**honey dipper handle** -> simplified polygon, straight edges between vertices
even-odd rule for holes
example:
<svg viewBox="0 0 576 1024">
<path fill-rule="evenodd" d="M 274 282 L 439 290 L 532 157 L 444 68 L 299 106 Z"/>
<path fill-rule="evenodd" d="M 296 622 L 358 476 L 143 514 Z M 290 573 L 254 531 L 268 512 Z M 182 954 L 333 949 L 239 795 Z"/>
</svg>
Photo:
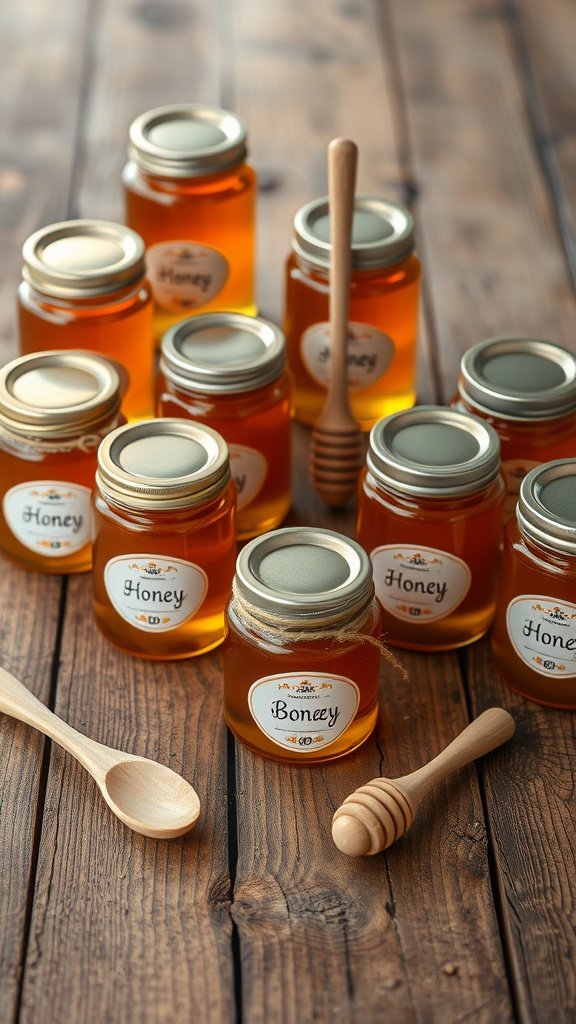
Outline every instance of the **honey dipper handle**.
<svg viewBox="0 0 576 1024">
<path fill-rule="evenodd" d="M 485 711 L 464 729 L 447 747 L 428 763 L 411 774 L 393 781 L 408 794 L 414 804 L 418 804 L 431 788 L 453 771 L 468 764 L 491 751 L 512 737 L 515 730 L 515 724 L 511 715 L 503 708 L 494 707 Z"/>
</svg>

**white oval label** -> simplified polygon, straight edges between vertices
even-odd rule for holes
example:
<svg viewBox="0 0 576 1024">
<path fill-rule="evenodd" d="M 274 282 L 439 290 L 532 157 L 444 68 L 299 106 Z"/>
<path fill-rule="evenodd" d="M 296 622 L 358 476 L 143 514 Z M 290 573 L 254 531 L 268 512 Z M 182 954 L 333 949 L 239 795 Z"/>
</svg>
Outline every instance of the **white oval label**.
<svg viewBox="0 0 576 1024">
<path fill-rule="evenodd" d="M 7 491 L 3 500 L 3 511 L 7 524 L 18 541 L 30 550 L 51 558 L 65 557 L 78 551 L 91 541 L 90 490 L 83 486 L 60 481 L 41 480 L 15 486 Z"/>
<path fill-rule="evenodd" d="M 241 510 L 251 503 L 261 490 L 267 475 L 268 467 L 266 459 L 259 451 L 242 445 L 230 444 L 229 451 L 231 474 L 236 485 L 237 497 L 237 509 Z"/>
<path fill-rule="evenodd" d="M 205 571 L 198 566 L 182 559 L 168 559 L 150 554 L 131 554 L 113 558 L 105 565 L 104 576 L 105 586 L 112 604 L 117 612 L 131 625 L 144 631 L 159 632 L 175 629 L 192 617 L 204 601 L 208 588 L 208 581 Z"/>
<path fill-rule="evenodd" d="M 146 253 L 147 274 L 150 281 L 155 301 L 161 306 L 173 312 L 183 312 L 200 308 L 215 298 L 225 285 L 229 274 L 229 266 L 225 257 L 216 249 L 186 241 L 172 241 L 151 246 Z"/>
<path fill-rule="evenodd" d="M 260 678 L 252 684 L 247 698 L 251 714 L 259 727 L 266 736 L 279 746 L 295 752 L 311 752 L 315 749 L 323 749 L 336 740 L 349 726 L 357 713 L 360 697 L 357 685 L 346 677 L 315 672 L 289 674 L 281 673 Z"/>
<path fill-rule="evenodd" d="M 442 618 L 449 614 L 462 602 L 470 587 L 471 573 L 467 564 L 456 556 L 433 548 L 386 545 L 375 549 L 370 553 L 373 564 L 376 593 L 384 608 L 398 619 L 424 625 Z"/>
<path fill-rule="evenodd" d="M 348 323 L 347 372 L 348 385 L 351 391 L 359 391 L 372 387 L 386 372 L 394 356 L 395 347 L 391 338 L 370 325 L 357 322 Z M 311 377 L 323 387 L 327 387 L 330 369 L 330 326 L 327 321 L 311 325 L 303 334 L 301 340 L 301 353 L 302 359 Z"/>
<path fill-rule="evenodd" d="M 543 675 L 561 678 L 570 678 L 576 676 L 576 605 L 568 602 L 559 602 L 553 598 L 534 595 L 521 595 L 511 601 L 507 610 L 507 630 L 512 644 L 519 657 L 533 670 Z"/>
</svg>

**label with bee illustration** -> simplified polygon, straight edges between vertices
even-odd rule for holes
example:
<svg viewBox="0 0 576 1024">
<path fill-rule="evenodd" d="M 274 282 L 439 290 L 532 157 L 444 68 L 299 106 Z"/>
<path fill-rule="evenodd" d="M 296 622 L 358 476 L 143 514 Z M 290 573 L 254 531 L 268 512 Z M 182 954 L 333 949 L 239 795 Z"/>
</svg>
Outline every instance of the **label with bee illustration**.
<svg viewBox="0 0 576 1024">
<path fill-rule="evenodd" d="M 10 529 L 18 541 L 28 549 L 49 558 L 64 558 L 84 548 L 91 541 L 90 490 L 83 486 L 62 481 L 40 480 L 18 485 L 9 489 L 3 499 L 3 514 Z"/>
<path fill-rule="evenodd" d="M 447 552 L 428 547 L 413 547 L 393 545 L 384 545 L 370 552 L 374 570 L 374 580 L 377 595 L 384 608 L 398 619 L 424 625 L 447 616 L 462 602 L 468 592 L 471 582 L 471 573 L 467 564 L 459 558 Z"/>
<path fill-rule="evenodd" d="M 386 373 L 394 357 L 395 351 L 394 343 L 390 337 L 371 325 L 358 322 L 349 322 L 348 327 L 347 364 L 347 377 L 349 390 L 355 392 L 370 388 Z M 309 327 L 301 337 L 301 356 L 308 372 L 315 382 L 323 387 L 327 387 L 330 374 L 330 322 L 320 322 Z"/>
<path fill-rule="evenodd" d="M 265 735 L 279 746 L 292 751 L 310 753 L 317 749 L 323 749 L 336 740 L 349 727 L 357 712 L 360 698 L 358 686 L 349 678 L 337 675 L 310 672 L 289 674 L 283 673 L 263 677 L 253 683 L 248 693 L 248 704 L 254 720 Z"/>
<path fill-rule="evenodd" d="M 519 657 L 533 670 L 543 675 L 561 678 L 568 678 L 576 676 L 576 604 L 536 595 L 521 595 L 511 600 L 507 610 L 507 630 L 512 644 Z"/>
<path fill-rule="evenodd" d="M 163 632 L 177 628 L 193 616 L 204 601 L 208 588 L 208 579 L 203 569 L 188 561 L 138 553 L 113 558 L 106 564 L 104 572 L 104 583 L 111 602 L 118 614 L 135 628 L 150 632 Z"/>
</svg>

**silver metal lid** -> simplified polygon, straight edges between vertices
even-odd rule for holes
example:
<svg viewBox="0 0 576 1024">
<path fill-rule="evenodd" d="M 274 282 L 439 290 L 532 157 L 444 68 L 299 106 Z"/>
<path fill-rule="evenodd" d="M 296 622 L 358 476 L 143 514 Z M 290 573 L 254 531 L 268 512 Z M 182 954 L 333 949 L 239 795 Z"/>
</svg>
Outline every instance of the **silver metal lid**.
<svg viewBox="0 0 576 1024">
<path fill-rule="evenodd" d="M 479 490 L 497 476 L 500 468 L 500 442 L 496 431 L 488 424 L 465 412 L 438 406 L 419 406 L 409 410 L 394 414 L 378 422 L 371 430 L 367 463 L 376 480 L 397 491 L 429 497 L 458 495 Z"/>
<path fill-rule="evenodd" d="M 400 205 L 371 196 L 355 196 L 352 232 L 352 268 L 357 269 L 373 269 L 397 263 L 408 257 L 414 249 L 414 223 L 411 214 Z M 296 214 L 294 221 L 295 236 L 293 246 L 296 253 L 323 269 L 328 268 L 330 263 L 330 223 L 328 197 L 322 197 L 303 206 Z"/>
<path fill-rule="evenodd" d="M 23 278 L 43 293 L 66 298 L 85 298 L 110 294 L 136 283 L 145 277 L 145 246 L 140 236 L 128 227 L 111 222 L 92 220 L 73 220 L 45 226 L 30 236 L 23 245 Z"/>
<path fill-rule="evenodd" d="M 184 508 L 202 503 L 223 489 L 230 477 L 227 445 L 216 431 L 201 424 L 185 420 L 166 418 L 125 425 L 113 431 L 105 437 L 98 451 L 97 483 L 104 495 L 121 504 L 139 509 L 155 510 Z"/>
<path fill-rule="evenodd" d="M 547 463 L 534 468 L 524 477 L 520 489 L 516 513 L 520 528 L 536 541 L 561 552 L 569 554 L 576 554 L 576 459 L 564 459 Z"/>
<path fill-rule="evenodd" d="M 458 390 L 463 400 L 485 412 L 517 420 L 526 420 L 558 417 L 576 408 L 576 356 L 559 345 L 541 339 L 523 338 L 496 338 L 481 342 L 469 349 L 462 358 Z"/>
<path fill-rule="evenodd" d="M 273 531 L 253 540 L 242 549 L 237 560 L 235 581 L 240 594 L 255 607 L 277 615 L 319 625 L 325 625 L 352 618 L 369 605 L 374 595 L 371 559 L 359 544 L 335 532 L 323 529 L 294 527 Z"/>
<path fill-rule="evenodd" d="M 261 387 L 278 378 L 285 368 L 285 347 L 284 336 L 278 327 L 266 320 L 233 313 L 214 313 L 201 315 L 181 322 L 168 330 L 162 340 L 162 354 L 160 366 L 167 379 L 182 387 L 209 393 L 231 393 L 248 391 Z"/>
<path fill-rule="evenodd" d="M 143 171 L 172 178 L 184 178 L 202 176 L 220 172 L 242 163 L 247 155 L 246 129 L 242 121 L 235 115 L 221 108 L 196 104 L 176 104 L 147 111 L 132 122 L 129 131 L 130 144 L 129 155 Z"/>
<path fill-rule="evenodd" d="M 118 413 L 121 399 L 121 380 L 113 364 L 104 358 L 90 352 L 70 350 L 66 351 L 55 350 L 23 356 L 8 363 L 0 369 L 0 424 L 16 436 L 49 440 L 74 437 L 94 430 L 108 422 Z"/>
</svg>

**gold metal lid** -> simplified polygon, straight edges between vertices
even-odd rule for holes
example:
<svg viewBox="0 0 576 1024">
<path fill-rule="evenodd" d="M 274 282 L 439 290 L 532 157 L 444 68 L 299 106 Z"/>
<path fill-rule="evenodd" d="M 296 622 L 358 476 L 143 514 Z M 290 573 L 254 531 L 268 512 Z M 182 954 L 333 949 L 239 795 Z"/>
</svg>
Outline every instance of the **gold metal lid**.
<svg viewBox="0 0 576 1024">
<path fill-rule="evenodd" d="M 462 400 L 488 414 L 521 421 L 560 417 L 571 411 L 576 411 L 576 356 L 561 346 L 542 339 L 508 337 L 489 339 L 472 346 L 462 357 L 458 390 Z"/>
<path fill-rule="evenodd" d="M 202 503 L 222 490 L 230 480 L 230 474 L 227 444 L 217 432 L 199 423 L 173 418 L 166 418 L 125 425 L 106 435 L 99 448 L 96 481 L 104 496 L 125 506 L 152 511 L 183 508 Z"/>
<path fill-rule="evenodd" d="M 372 566 L 369 556 L 359 544 L 335 532 L 323 529 L 295 527 L 276 530 L 254 539 L 243 548 L 237 559 L 235 583 L 240 594 L 256 608 L 292 619 L 301 619 L 303 624 L 323 625 L 353 617 L 370 604 L 374 594 Z"/>
<path fill-rule="evenodd" d="M 196 104 L 177 104 L 158 108 L 145 112 L 133 121 L 129 130 L 129 155 L 143 171 L 172 178 L 196 177 L 220 172 L 238 165 L 245 160 L 247 152 L 245 125 L 237 116 L 221 108 Z"/>
<path fill-rule="evenodd" d="M 283 372 L 285 365 L 285 343 L 283 334 L 278 327 L 266 320 L 234 313 L 214 313 L 201 315 L 181 322 L 168 330 L 162 340 L 162 355 L 160 367 L 167 379 L 181 387 L 209 393 L 237 393 L 253 390 L 276 380 Z"/>
<path fill-rule="evenodd" d="M 121 381 L 114 365 L 103 357 L 90 352 L 70 350 L 65 351 L 55 350 L 20 357 L 10 362 L 0 369 L 0 425 L 18 437 L 43 439 L 48 440 L 73 437 L 93 431 L 111 420 L 118 413 L 121 399 Z"/>
<path fill-rule="evenodd" d="M 30 236 L 23 245 L 23 278 L 42 293 L 67 298 L 87 298 L 110 294 L 143 280 L 145 272 L 145 246 L 140 236 L 130 228 L 111 222 L 95 220 L 73 220 L 45 226 Z"/>
<path fill-rule="evenodd" d="M 427 497 L 446 497 L 473 492 L 485 486 L 498 475 L 500 467 L 500 442 L 496 431 L 487 423 L 465 412 L 438 406 L 417 406 L 412 409 L 394 414 L 380 421 L 372 428 L 367 459 L 368 468 L 376 480 L 397 491 Z"/>
<path fill-rule="evenodd" d="M 576 459 L 564 459 L 546 463 L 533 469 L 524 477 L 520 489 L 516 512 L 519 527 L 528 535 L 545 546 L 570 555 L 576 555 Z"/>
<path fill-rule="evenodd" d="M 398 204 L 373 197 L 360 195 L 355 197 L 352 231 L 352 269 L 374 269 L 398 263 L 407 258 L 414 249 L 414 221 L 408 210 Z M 330 222 L 328 197 L 322 197 L 307 204 L 298 211 L 294 220 L 295 236 L 293 246 L 296 253 L 313 264 L 323 269 L 330 268 Z"/>
</svg>

